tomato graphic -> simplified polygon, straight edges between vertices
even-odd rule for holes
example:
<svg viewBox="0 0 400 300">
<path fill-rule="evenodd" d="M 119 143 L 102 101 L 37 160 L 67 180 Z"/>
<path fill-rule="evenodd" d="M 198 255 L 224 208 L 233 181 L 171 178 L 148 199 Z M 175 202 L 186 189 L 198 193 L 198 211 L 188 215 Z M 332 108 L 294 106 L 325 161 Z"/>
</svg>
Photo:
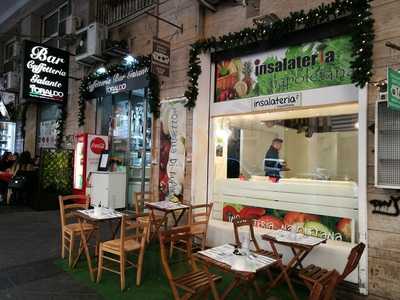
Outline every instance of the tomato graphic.
<svg viewBox="0 0 400 300">
<path fill-rule="evenodd" d="M 337 223 L 336 227 L 339 232 L 343 235 L 343 240 L 347 241 L 351 241 L 351 219 L 343 218 Z"/>
<path fill-rule="evenodd" d="M 240 217 L 244 219 L 257 219 L 264 215 L 266 213 L 265 209 L 261 208 L 253 207 L 245 207 L 241 209 L 239 213 Z"/>
<path fill-rule="evenodd" d="M 310 214 L 307 214 L 299 212 L 287 212 L 285 216 L 284 217 L 284 224 L 287 225 L 299 224 L 303 224 L 307 221 L 316 221 L 316 222 L 320 221 L 320 220 L 319 216 Z"/>
<path fill-rule="evenodd" d="M 283 222 L 278 218 L 274 216 L 270 215 L 263 215 L 257 220 L 256 221 L 256 226 L 259 226 L 263 228 L 274 229 L 274 230 L 281 229 L 283 226 Z"/>
<path fill-rule="evenodd" d="M 225 205 L 223 209 L 223 221 L 232 221 L 233 219 L 234 218 L 239 215 L 235 207 L 234 207 L 230 205 Z"/>
</svg>

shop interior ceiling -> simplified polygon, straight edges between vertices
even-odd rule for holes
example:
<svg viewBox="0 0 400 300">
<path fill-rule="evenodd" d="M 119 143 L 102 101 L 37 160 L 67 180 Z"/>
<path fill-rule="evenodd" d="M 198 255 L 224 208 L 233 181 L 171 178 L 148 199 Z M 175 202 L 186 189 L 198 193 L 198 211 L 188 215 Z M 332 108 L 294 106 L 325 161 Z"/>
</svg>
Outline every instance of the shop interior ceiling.
<svg viewBox="0 0 400 300">
<path fill-rule="evenodd" d="M 306 137 L 311 137 L 313 133 L 332 132 L 354 131 L 357 130 L 357 126 L 358 118 L 357 114 L 358 110 L 358 104 L 356 103 L 341 105 L 304 109 L 300 109 L 288 111 L 282 111 L 248 115 L 227 117 L 229 128 L 255 129 L 258 130 L 266 129 L 275 126 L 282 126 L 287 128 L 296 129 L 299 134 L 305 134 Z"/>
</svg>

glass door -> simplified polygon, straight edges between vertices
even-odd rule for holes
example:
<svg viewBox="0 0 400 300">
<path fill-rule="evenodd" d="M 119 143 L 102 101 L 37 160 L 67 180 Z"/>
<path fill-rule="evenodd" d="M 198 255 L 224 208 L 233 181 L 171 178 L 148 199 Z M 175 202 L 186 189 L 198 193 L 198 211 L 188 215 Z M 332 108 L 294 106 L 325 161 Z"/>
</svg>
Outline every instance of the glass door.
<svg viewBox="0 0 400 300">
<path fill-rule="evenodd" d="M 151 114 L 148 108 L 147 93 L 147 89 L 143 88 L 124 93 L 116 94 L 99 99 L 96 114 L 96 131 L 98 134 L 109 135 L 111 171 L 126 170 L 127 174 L 126 204 L 127 208 L 135 208 L 135 193 L 141 193 L 150 191 L 152 133 L 152 121 Z"/>
<path fill-rule="evenodd" d="M 128 207 L 134 207 L 135 198 L 135 193 L 141 192 L 141 193 L 150 191 L 151 163 L 151 149 L 152 145 L 151 140 L 151 134 L 152 122 L 151 115 L 148 108 L 147 95 L 146 89 L 139 89 L 131 92 L 130 127 L 130 140 L 128 166 Z"/>
<path fill-rule="evenodd" d="M 129 131 L 130 95 L 127 93 L 122 93 L 113 96 L 112 103 L 112 111 L 111 126 L 109 126 L 109 134 L 111 145 L 110 149 L 111 151 L 110 158 L 112 171 L 122 171 L 127 164 L 127 159 L 126 154 L 129 148 Z"/>
</svg>

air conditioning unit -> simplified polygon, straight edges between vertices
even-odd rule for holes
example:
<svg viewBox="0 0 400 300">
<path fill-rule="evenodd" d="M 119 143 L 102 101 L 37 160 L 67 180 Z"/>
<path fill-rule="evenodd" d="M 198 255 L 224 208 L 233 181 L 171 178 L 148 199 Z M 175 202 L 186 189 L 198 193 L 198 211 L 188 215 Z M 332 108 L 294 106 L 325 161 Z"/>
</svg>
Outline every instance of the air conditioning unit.
<svg viewBox="0 0 400 300">
<path fill-rule="evenodd" d="M 7 91 L 18 91 L 19 89 L 19 77 L 17 72 L 9 71 L 11 72 L 8 72 L 4 73 L 3 77 L 4 81 L 4 89 Z"/>
<path fill-rule="evenodd" d="M 58 36 L 62 37 L 66 35 L 75 34 L 76 30 L 81 27 L 82 23 L 81 19 L 79 17 L 75 16 L 70 16 L 68 17 L 59 23 L 58 34 Z"/>
<path fill-rule="evenodd" d="M 86 65 L 91 65 L 95 64 L 99 62 L 105 62 L 104 58 L 101 57 L 102 53 L 102 41 L 108 38 L 107 27 L 99 23 L 92 23 L 86 27 L 76 32 L 78 39 L 78 45 L 76 51 L 76 62 Z"/>
</svg>

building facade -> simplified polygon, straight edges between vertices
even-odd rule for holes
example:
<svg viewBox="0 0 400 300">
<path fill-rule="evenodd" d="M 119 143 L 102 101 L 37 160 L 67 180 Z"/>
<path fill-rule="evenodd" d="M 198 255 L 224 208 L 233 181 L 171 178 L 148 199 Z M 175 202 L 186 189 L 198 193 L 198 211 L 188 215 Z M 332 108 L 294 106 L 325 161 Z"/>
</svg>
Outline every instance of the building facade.
<svg viewBox="0 0 400 300">
<path fill-rule="evenodd" d="M 71 53 L 69 89 L 69 94 L 62 147 L 72 148 L 75 134 L 83 132 L 106 134 L 99 124 L 103 102 L 96 100 L 86 100 L 85 124 L 79 127 L 79 89 L 82 79 L 104 65 L 120 62 L 126 53 L 136 56 L 152 54 L 153 48 L 153 37 L 171 42 L 169 76 L 160 76 L 160 100 L 183 98 L 188 85 L 189 46 L 200 39 L 220 36 L 254 26 L 254 19 L 268 15 L 273 20 L 286 18 L 292 12 L 311 9 L 332 2 L 319 0 L 301 1 L 277 1 L 249 0 L 245 6 L 239 1 L 222 1 L 215 5 L 204 6 L 211 1 L 177 0 L 162 1 L 159 5 L 152 1 L 117 1 L 112 6 L 111 1 L 92 0 L 46 1 L 29 1 L 1 19 L 0 32 L 2 57 L 1 72 L 14 71 L 21 74 L 21 53 L 9 49 L 20 49 L 23 39 L 31 39 L 48 45 L 62 48 Z M 364 141 L 365 151 L 359 150 L 351 156 L 361 164 L 354 167 L 358 171 L 356 175 L 365 179 L 364 186 L 358 186 L 359 190 L 365 189 L 364 196 L 356 198 L 359 202 L 354 209 L 358 211 L 354 226 L 360 226 L 363 236 L 354 237 L 354 241 L 363 241 L 368 243 L 367 257 L 363 264 L 367 270 L 354 283 L 363 282 L 363 292 L 368 292 L 370 299 L 397 299 L 400 292 L 400 261 L 399 257 L 400 235 L 399 217 L 374 213 L 370 200 L 382 200 L 389 201 L 391 196 L 396 196 L 395 190 L 375 188 L 375 131 L 366 129 L 375 123 L 375 109 L 379 94 L 378 88 L 372 83 L 362 90 L 352 87 L 350 93 L 365 113 L 365 119 L 358 119 L 360 126 L 359 135 L 349 142 Z M 216 127 L 221 126 L 216 120 L 226 115 L 216 110 L 225 111 L 227 116 L 237 114 L 220 107 L 209 103 L 215 101 L 215 72 L 219 68 L 231 73 L 234 67 L 222 64 L 218 67 L 218 58 L 202 55 L 203 74 L 199 82 L 199 94 L 196 107 L 186 111 L 185 134 L 186 138 L 183 198 L 184 202 L 196 202 L 213 201 L 215 184 L 212 179 L 219 176 L 215 170 L 219 168 L 214 152 L 214 142 L 210 137 L 216 137 Z M 385 78 L 388 64 L 398 69 L 399 52 L 385 46 L 386 42 L 400 43 L 397 12 L 400 7 L 400 1 L 376 0 L 371 3 L 375 34 L 373 54 L 373 73 L 372 82 L 378 82 Z M 75 36 L 82 29 L 95 22 L 105 25 L 109 41 L 124 41 L 129 52 L 87 64 L 77 63 L 75 55 L 80 41 Z M 54 143 L 43 144 L 41 130 L 56 126 L 59 111 L 54 106 L 41 103 L 31 103 L 26 106 L 24 149 L 39 155 L 40 148 L 54 146 Z M 146 188 L 157 195 L 159 190 L 160 120 L 151 118 L 151 159 L 148 159 L 150 169 Z M 226 118 L 227 122 L 245 130 L 250 127 L 244 127 L 236 120 Z M 235 90 L 238 94 L 249 88 L 240 83 Z M 220 56 L 219 61 L 236 58 L 231 56 Z M 221 143 L 221 152 L 228 151 L 227 145 Z M 358 108 L 345 114 L 361 114 Z M 26 100 L 18 97 L 19 104 Z M 328 97 L 328 93 L 321 93 L 322 97 Z M 294 168 L 301 168 L 298 164 L 293 163 Z M 288 157 L 297 155 L 286 152 Z M 352 149 L 343 149 L 349 154 Z M 307 101 L 303 94 L 303 105 Z M 336 156 L 340 161 L 344 156 Z M 163 18 L 158 20 L 153 15 Z M 308 42 L 313 40 L 307 37 Z"/>
</svg>

